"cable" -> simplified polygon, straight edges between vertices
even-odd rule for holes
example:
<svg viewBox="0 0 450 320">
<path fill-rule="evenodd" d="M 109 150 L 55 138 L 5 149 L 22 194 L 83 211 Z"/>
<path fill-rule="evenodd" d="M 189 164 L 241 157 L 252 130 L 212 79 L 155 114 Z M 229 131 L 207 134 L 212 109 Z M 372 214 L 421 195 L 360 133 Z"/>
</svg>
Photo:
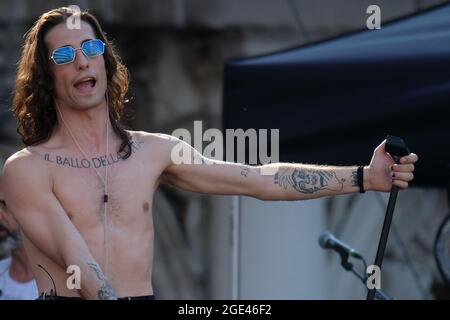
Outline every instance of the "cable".
<svg viewBox="0 0 450 320">
<path fill-rule="evenodd" d="M 363 277 L 357 272 L 352 268 L 350 271 L 356 276 L 363 282 L 364 285 L 366 281 L 366 277 Z"/>
<path fill-rule="evenodd" d="M 360 260 L 363 262 L 364 267 L 364 271 L 363 274 L 365 274 L 367 279 L 367 263 L 366 261 L 362 256 Z"/>
<path fill-rule="evenodd" d="M 38 268 L 39 267 L 47 273 L 47 274 L 50 278 L 53 284 L 54 290 L 54 295 L 57 296 L 56 286 L 54 281 L 50 274 L 49 273 L 41 264 L 38 264 Z M 46 291 L 44 294 L 45 296 Z"/>
<path fill-rule="evenodd" d="M 102 198 L 104 210 L 103 216 L 104 224 L 104 246 L 105 250 L 104 265 L 104 273 L 106 277 L 108 277 L 109 255 L 109 249 L 107 233 L 109 231 L 108 220 L 108 165 L 105 166 L 105 177 L 103 177 L 95 167 L 94 163 L 92 163 L 92 167 L 97 175 L 103 183 L 104 187 L 104 193 Z M 60 116 L 63 123 L 72 139 L 80 151 L 86 159 L 89 159 L 88 155 L 83 149 L 68 125 L 65 121 L 59 106 L 55 99 L 55 107 L 59 113 Z M 105 119 L 106 137 L 106 158 L 109 154 L 109 142 L 108 138 L 109 136 L 108 130 L 109 114 L 109 96 L 106 92 L 106 115 Z"/>
</svg>

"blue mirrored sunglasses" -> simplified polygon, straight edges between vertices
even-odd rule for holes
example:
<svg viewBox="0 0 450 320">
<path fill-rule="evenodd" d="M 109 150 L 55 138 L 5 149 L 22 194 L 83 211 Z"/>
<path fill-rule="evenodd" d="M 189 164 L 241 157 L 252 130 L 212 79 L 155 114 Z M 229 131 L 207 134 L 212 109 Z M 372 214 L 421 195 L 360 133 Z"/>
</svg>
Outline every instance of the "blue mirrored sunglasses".
<svg viewBox="0 0 450 320">
<path fill-rule="evenodd" d="M 54 61 L 55 64 L 60 65 L 67 64 L 73 62 L 75 58 L 77 50 L 81 50 L 85 56 L 90 58 L 102 55 L 105 49 L 105 43 L 98 39 L 93 39 L 84 42 L 81 47 L 76 49 L 71 46 L 66 46 L 55 49 L 49 59 Z"/>
</svg>

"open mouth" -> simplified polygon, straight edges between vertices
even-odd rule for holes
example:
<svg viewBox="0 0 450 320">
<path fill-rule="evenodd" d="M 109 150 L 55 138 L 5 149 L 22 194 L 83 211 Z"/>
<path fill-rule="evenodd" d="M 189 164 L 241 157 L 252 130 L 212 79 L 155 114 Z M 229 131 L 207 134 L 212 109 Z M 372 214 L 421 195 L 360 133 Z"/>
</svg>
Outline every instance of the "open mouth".
<svg viewBox="0 0 450 320">
<path fill-rule="evenodd" d="M 9 231 L 6 227 L 1 224 L 0 225 L 0 240 L 7 237 L 9 235 Z"/>
<path fill-rule="evenodd" d="M 83 79 L 75 83 L 74 86 L 78 91 L 85 92 L 90 92 L 94 88 L 96 84 L 96 80 L 93 78 L 85 78 L 87 79 Z"/>
</svg>

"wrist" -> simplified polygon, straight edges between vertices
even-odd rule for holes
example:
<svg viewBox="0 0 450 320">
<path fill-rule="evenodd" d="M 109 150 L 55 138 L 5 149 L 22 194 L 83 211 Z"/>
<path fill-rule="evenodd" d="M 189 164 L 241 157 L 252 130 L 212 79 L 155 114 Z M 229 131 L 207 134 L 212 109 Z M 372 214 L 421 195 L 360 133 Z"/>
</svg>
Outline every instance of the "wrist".
<svg viewBox="0 0 450 320">
<path fill-rule="evenodd" d="M 363 171 L 363 185 L 364 191 L 370 191 L 371 189 L 371 180 L 370 167 L 368 166 L 364 166 Z"/>
</svg>

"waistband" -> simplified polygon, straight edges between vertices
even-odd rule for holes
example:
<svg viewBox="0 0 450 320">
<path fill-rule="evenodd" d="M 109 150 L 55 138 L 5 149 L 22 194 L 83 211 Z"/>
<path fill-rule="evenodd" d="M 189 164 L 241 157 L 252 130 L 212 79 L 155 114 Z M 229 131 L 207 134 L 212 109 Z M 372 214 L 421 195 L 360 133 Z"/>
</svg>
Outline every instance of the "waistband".
<svg viewBox="0 0 450 320">
<path fill-rule="evenodd" d="M 46 295 L 42 292 L 36 300 L 84 300 L 84 299 L 80 297 L 59 296 L 51 295 Z M 118 300 L 155 300 L 155 296 L 153 295 L 146 295 L 144 296 L 137 296 L 119 297 Z"/>
</svg>

